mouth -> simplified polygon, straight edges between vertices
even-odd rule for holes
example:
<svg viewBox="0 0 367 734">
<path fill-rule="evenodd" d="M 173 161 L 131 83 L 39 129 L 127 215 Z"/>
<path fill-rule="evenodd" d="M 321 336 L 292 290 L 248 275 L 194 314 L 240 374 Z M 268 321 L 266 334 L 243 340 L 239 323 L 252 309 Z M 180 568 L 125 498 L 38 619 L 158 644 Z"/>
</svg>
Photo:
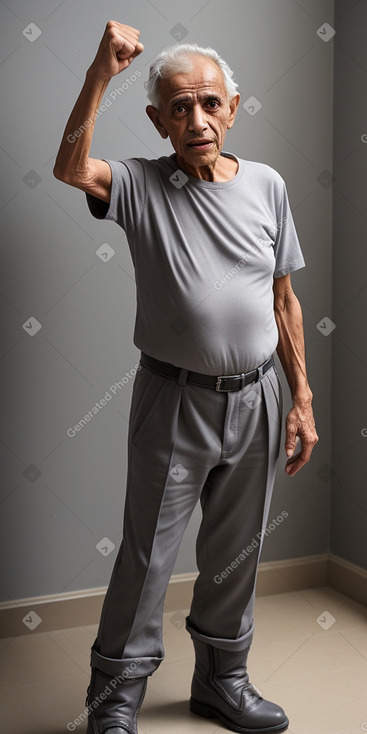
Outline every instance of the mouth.
<svg viewBox="0 0 367 734">
<path fill-rule="evenodd" d="M 214 140 L 203 139 L 202 140 L 198 140 L 188 143 L 188 146 L 194 150 L 203 151 L 209 150 L 214 144 Z"/>
</svg>

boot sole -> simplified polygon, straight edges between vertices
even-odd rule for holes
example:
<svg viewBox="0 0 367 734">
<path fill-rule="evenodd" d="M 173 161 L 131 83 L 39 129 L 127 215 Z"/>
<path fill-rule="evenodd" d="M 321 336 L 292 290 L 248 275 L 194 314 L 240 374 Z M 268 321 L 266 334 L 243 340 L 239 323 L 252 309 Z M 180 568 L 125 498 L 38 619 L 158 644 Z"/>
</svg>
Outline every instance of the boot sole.
<svg viewBox="0 0 367 734">
<path fill-rule="evenodd" d="M 289 720 L 281 724 L 269 727 L 261 728 L 247 728 L 238 726 L 229 720 L 219 711 L 211 707 L 201 703 L 192 698 L 190 700 L 190 711 L 195 714 L 205 718 L 217 718 L 229 729 L 236 732 L 240 732 L 242 734 L 268 734 L 272 732 L 283 732 L 288 728 Z"/>
<path fill-rule="evenodd" d="M 111 722 L 110 726 L 106 724 L 103 726 L 109 726 L 111 730 L 111 728 L 121 729 L 119 730 L 124 734 L 131 734 L 131 730 L 127 728 L 118 722 L 117 723 Z M 98 734 L 98 727 L 96 723 L 96 725 L 91 721 L 90 723 L 88 720 L 88 727 L 86 733 L 87 734 Z M 108 734 L 108 728 L 106 731 L 102 726 L 102 730 L 106 732 L 106 734 Z"/>
</svg>

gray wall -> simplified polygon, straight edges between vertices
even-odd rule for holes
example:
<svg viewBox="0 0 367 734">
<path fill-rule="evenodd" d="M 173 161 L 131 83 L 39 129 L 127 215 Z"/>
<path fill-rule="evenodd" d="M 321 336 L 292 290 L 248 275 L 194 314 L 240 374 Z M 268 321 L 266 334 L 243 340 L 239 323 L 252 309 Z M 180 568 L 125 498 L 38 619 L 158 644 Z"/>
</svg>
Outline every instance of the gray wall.
<svg viewBox="0 0 367 734">
<path fill-rule="evenodd" d="M 216 47 L 234 69 L 242 97 L 238 119 L 224 146 L 241 157 L 270 164 L 285 178 L 294 217 L 308 267 L 294 274 L 292 281 L 303 306 L 309 371 L 320 440 L 311 463 L 293 480 L 284 475 L 285 457 L 282 453 L 270 519 L 285 510 L 289 516 L 265 541 L 263 560 L 276 560 L 328 551 L 331 461 L 330 420 L 331 347 L 338 330 L 327 336 L 316 326 L 327 316 L 333 320 L 331 231 L 333 186 L 328 173 L 332 168 L 333 94 L 333 39 L 325 41 L 315 32 L 326 22 L 334 24 L 332 0 L 200 0 L 110 1 L 82 0 L 8 0 L 0 4 L 2 39 L 0 55 L 2 136 L 0 154 L 3 176 L 1 199 L 3 327 L 0 364 L 2 389 L 2 442 L 1 559 L 6 560 L 0 597 L 5 600 L 107 585 L 120 540 L 126 470 L 127 431 L 132 379 L 72 438 L 66 432 L 138 363 L 139 352 L 132 343 L 135 308 L 133 270 L 124 233 L 115 224 L 98 222 L 90 216 L 82 193 L 55 180 L 52 170 L 63 129 L 108 19 L 113 18 L 140 28 L 145 50 L 126 74 L 112 81 L 106 96 L 137 68 L 143 73 L 98 119 L 92 156 L 121 159 L 131 156 L 155 157 L 171 151 L 169 143 L 160 139 L 144 112 L 146 101 L 143 85 L 151 58 L 163 47 L 180 37 Z M 365 292 L 354 300 L 360 282 L 352 271 L 352 258 L 342 258 L 339 269 L 350 268 L 349 286 L 344 285 L 342 305 L 354 302 L 342 315 L 350 339 L 348 319 L 353 312 L 359 320 Z M 185 536 L 174 571 L 195 571 L 194 541 L 201 515 L 197 508 Z M 367 153 L 356 137 L 355 154 L 344 164 L 349 179 L 359 156 Z M 263 106 L 252 116 L 241 105 L 253 94 Z M 96 253 L 107 242 L 116 253 L 105 263 Z M 116 547 L 106 556 L 95 546 L 106 536 Z M 364 222 L 351 205 L 347 213 L 355 228 Z M 363 419 L 352 415 L 358 444 Z M 349 378 L 355 402 L 358 384 L 354 383 L 356 360 Z M 31 336 L 31 318 L 40 322 L 40 330 Z M 351 513 L 349 535 L 354 537 L 356 517 Z M 355 251 L 358 245 L 355 238 L 347 244 Z M 354 189 L 361 209 L 361 193 Z M 347 425 L 348 445 L 353 442 Z"/>
<path fill-rule="evenodd" d="M 333 499 L 331 509 L 331 551 L 367 569 L 367 547 L 366 538 L 367 504 L 366 482 L 367 466 L 367 351 L 366 328 L 367 299 L 366 254 L 367 148 L 367 50 L 366 46 L 367 6 L 365 2 L 354 3 L 336 0 L 336 25 L 338 41 L 335 48 L 335 62 L 334 195 L 333 312 L 336 325 L 333 343 L 332 400 L 333 449 L 332 460 Z"/>
</svg>

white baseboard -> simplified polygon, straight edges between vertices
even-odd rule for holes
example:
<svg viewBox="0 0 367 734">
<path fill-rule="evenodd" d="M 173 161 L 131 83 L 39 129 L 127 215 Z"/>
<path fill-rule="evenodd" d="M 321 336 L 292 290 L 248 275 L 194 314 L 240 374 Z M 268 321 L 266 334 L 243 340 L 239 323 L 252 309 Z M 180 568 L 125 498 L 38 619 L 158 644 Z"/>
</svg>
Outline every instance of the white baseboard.
<svg viewBox="0 0 367 734">
<path fill-rule="evenodd" d="M 98 623 L 107 586 L 65 593 L 41 596 L 0 603 L 0 637 L 11 637 L 32 633 L 36 631 L 42 632 L 94 624 Z M 367 606 L 367 571 L 360 567 L 332 554 L 324 554 L 271 562 L 260 562 L 259 567 L 256 591 L 257 596 L 289 592 L 306 588 L 328 586 L 344 594 L 355 601 Z M 165 611 L 172 611 L 190 608 L 193 588 L 197 573 L 173 575 L 168 586 L 165 603 Z M 42 620 L 38 627 L 31 631 L 23 621 L 33 609 Z"/>
<path fill-rule="evenodd" d="M 367 607 L 367 570 L 342 558 L 333 554 L 329 554 L 328 572 L 329 586 L 342 593 L 351 599 Z"/>
</svg>

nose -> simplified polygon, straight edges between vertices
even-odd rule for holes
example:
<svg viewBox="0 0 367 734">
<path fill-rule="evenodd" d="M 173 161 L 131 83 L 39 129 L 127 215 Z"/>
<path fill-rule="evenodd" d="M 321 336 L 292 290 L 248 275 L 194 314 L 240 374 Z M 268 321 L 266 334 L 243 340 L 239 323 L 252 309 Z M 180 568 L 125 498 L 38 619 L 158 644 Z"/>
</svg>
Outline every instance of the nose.
<svg viewBox="0 0 367 734">
<path fill-rule="evenodd" d="M 189 130 L 193 131 L 197 133 L 206 130 L 208 126 L 207 124 L 205 112 L 199 103 L 195 103 L 192 107 L 188 126 Z"/>
</svg>

